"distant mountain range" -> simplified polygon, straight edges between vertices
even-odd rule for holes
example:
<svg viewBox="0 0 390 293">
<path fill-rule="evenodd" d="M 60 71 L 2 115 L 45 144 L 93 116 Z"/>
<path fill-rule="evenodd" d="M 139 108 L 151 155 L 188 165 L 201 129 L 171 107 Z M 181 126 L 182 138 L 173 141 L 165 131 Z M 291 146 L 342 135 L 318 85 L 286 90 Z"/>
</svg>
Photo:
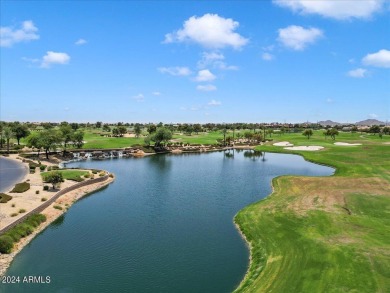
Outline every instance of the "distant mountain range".
<svg viewBox="0 0 390 293">
<path fill-rule="evenodd" d="M 375 119 L 368 119 L 354 123 L 359 126 L 365 126 L 380 125 L 384 125 L 385 123 L 386 122 L 379 121 Z"/>
<path fill-rule="evenodd" d="M 323 126 L 327 126 L 328 125 L 332 126 L 341 125 L 342 123 L 335 122 L 330 120 L 325 120 L 327 121 L 320 121 L 317 123 Z"/>
<path fill-rule="evenodd" d="M 355 123 L 355 125 L 360 126 L 365 126 L 380 125 L 384 125 L 385 123 L 385 122 L 374 119 L 365 119 L 367 120 L 360 121 Z M 319 121 L 318 124 L 324 126 L 331 125 L 329 126 L 344 125 L 348 125 L 353 123 L 341 123 L 329 120 L 324 120 L 326 121 Z"/>
</svg>

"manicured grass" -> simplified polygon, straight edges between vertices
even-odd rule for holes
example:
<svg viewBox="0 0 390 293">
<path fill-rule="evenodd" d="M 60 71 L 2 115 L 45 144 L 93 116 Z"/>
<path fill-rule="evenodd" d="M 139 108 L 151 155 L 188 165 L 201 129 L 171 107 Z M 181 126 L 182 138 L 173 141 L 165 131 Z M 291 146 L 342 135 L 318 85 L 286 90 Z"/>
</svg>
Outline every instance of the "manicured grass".
<svg viewBox="0 0 390 293">
<path fill-rule="evenodd" d="M 80 182 L 84 180 L 83 176 L 90 173 L 88 171 L 74 170 L 58 170 L 63 176 L 64 179 L 72 180 L 75 181 Z M 44 172 L 40 174 L 45 182 L 45 176 L 50 173 L 48 172 Z"/>
<path fill-rule="evenodd" d="M 90 131 L 85 133 L 84 138 L 86 142 L 83 147 L 85 149 L 101 149 L 120 148 L 129 147 L 136 144 L 144 144 L 144 142 L 143 138 L 115 137 L 107 137 L 101 136 L 98 134 Z"/>
<path fill-rule="evenodd" d="M 336 175 L 329 177 L 310 177 L 284 176 L 273 179 L 274 192 L 268 197 L 243 209 L 236 215 L 235 220 L 251 245 L 252 262 L 247 275 L 236 292 L 390 292 L 390 286 L 390 181 L 390 146 L 382 143 L 390 141 L 389 137 L 385 136 L 381 139 L 372 135 L 366 135 L 362 138 L 359 133 L 340 133 L 335 141 L 363 143 L 362 146 L 347 147 L 334 145 L 331 139 L 325 140 L 319 131 L 309 140 L 300 134 L 274 135 L 274 141 L 288 141 L 297 145 L 320 145 L 326 148 L 319 152 L 287 151 L 270 143 L 257 148 L 263 151 L 291 153 L 301 154 L 310 161 L 337 167 Z"/>
</svg>

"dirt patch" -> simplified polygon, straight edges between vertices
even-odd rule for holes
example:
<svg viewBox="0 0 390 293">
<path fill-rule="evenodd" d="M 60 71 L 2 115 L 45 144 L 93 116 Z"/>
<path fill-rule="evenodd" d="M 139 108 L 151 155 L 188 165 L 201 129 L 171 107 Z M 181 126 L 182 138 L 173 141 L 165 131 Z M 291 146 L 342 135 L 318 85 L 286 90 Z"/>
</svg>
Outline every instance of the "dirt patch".
<svg viewBox="0 0 390 293">
<path fill-rule="evenodd" d="M 299 214 L 304 214 L 310 210 L 324 210 L 338 213 L 353 214 L 354 211 L 347 206 L 345 198 L 347 195 L 355 193 L 363 193 L 390 196 L 390 187 L 385 179 L 379 178 L 354 178 L 332 177 L 319 178 L 301 177 L 287 177 L 278 178 L 275 183 L 276 195 L 278 199 L 277 205 L 284 201 L 284 207 L 294 211 Z M 278 183 L 279 180 L 284 180 L 283 184 Z M 281 191 L 278 186 L 285 186 Z"/>
</svg>

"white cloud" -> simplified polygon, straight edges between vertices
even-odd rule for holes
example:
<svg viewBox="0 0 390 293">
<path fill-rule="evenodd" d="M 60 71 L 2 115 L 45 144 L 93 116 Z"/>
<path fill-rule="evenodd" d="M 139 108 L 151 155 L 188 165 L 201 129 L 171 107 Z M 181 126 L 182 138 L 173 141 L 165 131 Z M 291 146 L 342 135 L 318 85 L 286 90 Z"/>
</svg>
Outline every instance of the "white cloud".
<svg viewBox="0 0 390 293">
<path fill-rule="evenodd" d="M 288 8 L 295 12 L 302 14 L 317 14 L 325 17 L 337 19 L 339 20 L 356 18 L 357 19 L 361 18 L 362 19 L 370 18 L 374 13 L 379 11 L 382 9 L 384 1 L 382 0 L 366 0 L 364 1 L 348 0 L 339 1 L 335 0 L 296 0 L 293 1 L 289 0 L 273 0 L 274 3 L 282 7 Z"/>
<path fill-rule="evenodd" d="M 88 42 L 84 39 L 80 39 L 76 41 L 75 44 L 76 45 L 83 45 L 87 43 Z"/>
<path fill-rule="evenodd" d="M 38 29 L 34 24 L 32 21 L 28 20 L 23 22 L 21 28 L 17 29 L 15 29 L 12 27 L 0 27 L 0 46 L 3 47 L 12 47 L 15 43 L 31 41 L 31 40 L 35 40 L 39 39 L 39 35 L 37 33 Z"/>
<path fill-rule="evenodd" d="M 43 56 L 42 60 L 41 67 L 46 68 L 50 68 L 52 64 L 65 64 L 69 63 L 70 57 L 68 54 L 59 52 L 48 51 L 45 56 Z"/>
<path fill-rule="evenodd" d="M 197 63 L 198 68 L 202 69 L 208 67 L 210 67 L 221 70 L 238 70 L 238 66 L 228 65 L 224 61 L 225 57 L 222 53 L 218 52 L 204 52 L 203 51 L 201 60 Z"/>
<path fill-rule="evenodd" d="M 202 91 L 213 91 L 217 90 L 217 87 L 214 85 L 208 84 L 210 85 L 199 85 L 195 88 L 197 88 L 197 90 Z"/>
<path fill-rule="evenodd" d="M 390 68 L 390 51 L 388 50 L 382 49 L 376 53 L 368 54 L 362 59 L 363 64 L 372 66 L 379 67 Z"/>
<path fill-rule="evenodd" d="M 378 118 L 378 115 L 373 113 L 368 115 L 370 117 L 368 118 L 374 119 Z"/>
<path fill-rule="evenodd" d="M 209 102 L 208 103 L 209 106 L 220 106 L 222 103 L 219 101 L 217 101 L 213 99 L 214 100 L 212 100 Z"/>
<path fill-rule="evenodd" d="M 310 28 L 306 29 L 300 26 L 292 25 L 285 28 L 277 30 L 279 34 L 278 41 L 280 42 L 285 46 L 294 50 L 304 50 L 306 46 L 313 43 L 323 36 L 323 32 L 319 29 L 315 28 Z"/>
<path fill-rule="evenodd" d="M 141 93 L 137 95 L 132 97 L 132 99 L 136 100 L 136 101 L 140 102 L 144 100 L 144 95 Z"/>
<path fill-rule="evenodd" d="M 262 59 L 266 61 L 270 61 L 274 59 L 274 55 L 271 54 L 267 52 L 263 52 L 265 53 L 262 53 Z"/>
<path fill-rule="evenodd" d="M 162 93 L 158 91 L 154 91 L 153 93 L 152 91 L 152 95 L 156 96 L 160 96 L 161 94 Z"/>
<path fill-rule="evenodd" d="M 362 68 L 358 68 L 353 70 L 348 71 L 347 75 L 354 78 L 362 78 L 366 77 L 367 71 L 367 70 Z"/>
<path fill-rule="evenodd" d="M 212 81 L 216 79 L 216 76 L 209 71 L 208 69 L 206 69 L 198 71 L 198 75 L 195 78 L 196 81 L 201 82 L 207 82 Z"/>
<path fill-rule="evenodd" d="M 188 67 L 161 67 L 157 69 L 162 73 L 166 73 L 175 76 L 187 76 L 193 73 L 191 71 Z"/>
<path fill-rule="evenodd" d="M 234 31 L 239 27 L 239 23 L 233 19 L 220 17 L 216 14 L 206 14 L 200 17 L 193 16 L 185 21 L 182 28 L 172 33 L 166 34 L 165 37 L 164 43 L 181 42 L 193 42 L 207 48 L 218 49 L 226 47 L 232 47 L 235 49 L 239 49 L 248 43 L 248 39 L 243 37 Z"/>
<path fill-rule="evenodd" d="M 36 63 L 40 62 L 40 59 L 36 58 L 34 58 L 22 57 L 22 60 L 28 62 L 32 63 Z"/>
</svg>

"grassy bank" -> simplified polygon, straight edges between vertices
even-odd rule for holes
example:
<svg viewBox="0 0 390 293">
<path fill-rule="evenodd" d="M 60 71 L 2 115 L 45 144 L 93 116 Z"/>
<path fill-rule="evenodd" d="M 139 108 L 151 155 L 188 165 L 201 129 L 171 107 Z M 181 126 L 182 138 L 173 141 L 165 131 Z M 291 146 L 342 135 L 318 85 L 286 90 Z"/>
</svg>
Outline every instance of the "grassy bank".
<svg viewBox="0 0 390 293">
<path fill-rule="evenodd" d="M 341 133 L 336 141 L 363 143 L 361 146 L 335 146 L 333 141 L 316 133 L 310 140 L 299 134 L 289 134 L 282 137 L 275 137 L 275 141 L 288 141 L 297 145 L 318 145 L 326 147 L 323 151 L 315 152 L 289 151 L 268 144 L 257 148 L 262 151 L 296 153 L 311 161 L 336 167 L 336 175 L 329 177 L 308 177 L 284 176 L 273 179 L 274 192 L 264 200 L 246 207 L 236 215 L 235 220 L 251 245 L 252 262 L 246 277 L 235 292 L 390 292 L 390 213 L 390 145 L 383 144 L 390 141 L 388 137 L 381 139 L 376 136 L 361 136 L 360 134 Z"/>
<path fill-rule="evenodd" d="M 84 179 L 83 177 L 89 173 L 88 171 L 76 170 L 58 170 L 57 172 L 61 173 L 63 177 L 63 179 L 71 180 L 79 182 L 83 181 Z M 46 178 L 45 180 L 46 176 L 51 172 L 44 172 L 42 173 L 41 174 L 42 178 L 44 181 L 45 182 Z"/>
</svg>

